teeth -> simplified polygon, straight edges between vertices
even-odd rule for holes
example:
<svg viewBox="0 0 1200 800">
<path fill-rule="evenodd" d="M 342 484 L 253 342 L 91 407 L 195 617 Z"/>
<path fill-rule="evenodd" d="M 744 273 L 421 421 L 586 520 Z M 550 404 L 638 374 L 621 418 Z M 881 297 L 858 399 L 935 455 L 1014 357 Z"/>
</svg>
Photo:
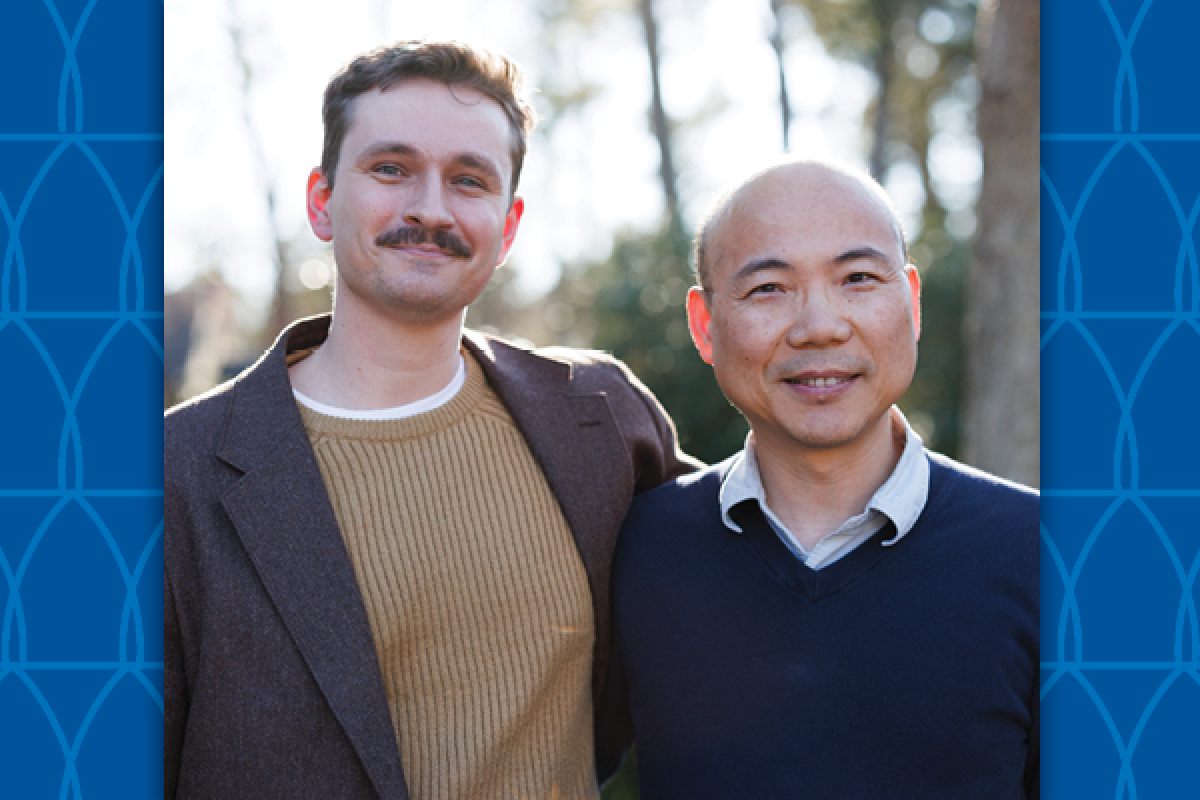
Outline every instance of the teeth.
<svg viewBox="0 0 1200 800">
<path fill-rule="evenodd" d="M 820 388 L 832 386 L 840 383 L 844 383 L 847 379 L 843 378 L 814 378 L 810 379 L 802 379 L 799 381 L 802 385 Z"/>
</svg>

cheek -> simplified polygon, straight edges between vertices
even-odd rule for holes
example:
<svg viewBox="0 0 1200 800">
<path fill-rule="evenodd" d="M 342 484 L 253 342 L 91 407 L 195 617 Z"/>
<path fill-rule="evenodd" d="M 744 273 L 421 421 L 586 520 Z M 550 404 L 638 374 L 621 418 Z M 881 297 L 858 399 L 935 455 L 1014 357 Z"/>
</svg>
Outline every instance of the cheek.
<svg viewBox="0 0 1200 800">
<path fill-rule="evenodd" d="M 485 246 L 498 248 L 501 246 L 505 220 L 505 209 L 469 207 L 460 211 L 456 214 L 459 224 L 465 235 L 473 239 L 476 246 Z"/>
<path fill-rule="evenodd" d="M 877 366 L 890 372 L 898 380 L 910 381 L 915 368 L 917 353 L 917 343 L 910 310 L 906 306 L 881 309 L 872 322 Z"/>
<path fill-rule="evenodd" d="M 756 309 L 749 309 L 741 313 L 722 315 L 722 324 L 712 326 L 714 351 L 720 350 L 729 360 L 745 364 L 766 363 L 770 361 L 779 343 L 786 338 L 787 324 L 776 314 Z"/>
<path fill-rule="evenodd" d="M 774 338 L 769 330 L 751 320 L 741 319 L 712 329 L 714 371 L 718 381 L 729 395 L 746 395 L 762 382 L 762 377 L 774 354 Z"/>
</svg>

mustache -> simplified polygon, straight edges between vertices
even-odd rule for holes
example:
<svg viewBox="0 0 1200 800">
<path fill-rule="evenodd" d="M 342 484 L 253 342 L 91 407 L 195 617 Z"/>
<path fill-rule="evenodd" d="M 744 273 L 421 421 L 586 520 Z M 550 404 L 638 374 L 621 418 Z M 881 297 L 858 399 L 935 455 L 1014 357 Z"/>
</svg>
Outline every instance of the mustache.
<svg viewBox="0 0 1200 800">
<path fill-rule="evenodd" d="M 374 241 L 377 247 L 394 247 L 403 245 L 431 243 L 444 252 L 454 257 L 468 259 L 474 254 L 471 248 L 463 239 L 451 232 L 443 230 L 433 230 L 418 226 L 403 226 L 379 234 Z"/>
</svg>

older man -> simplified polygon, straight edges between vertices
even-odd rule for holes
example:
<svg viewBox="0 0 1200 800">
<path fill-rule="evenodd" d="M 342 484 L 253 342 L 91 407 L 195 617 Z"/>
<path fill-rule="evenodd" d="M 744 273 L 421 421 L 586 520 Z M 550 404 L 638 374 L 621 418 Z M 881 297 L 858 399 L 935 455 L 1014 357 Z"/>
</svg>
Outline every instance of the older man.
<svg viewBox="0 0 1200 800">
<path fill-rule="evenodd" d="M 901 230 L 882 190 L 870 179 L 820 163 L 788 163 L 758 174 L 720 201 L 698 238 L 697 269 L 701 285 L 688 296 L 688 316 L 695 344 L 726 395 L 751 423 L 745 450 L 723 463 L 650 492 L 633 502 L 614 566 L 614 655 L 605 724 L 636 736 L 642 798 L 1024 798 L 1038 793 L 1038 501 L 1036 493 L 926 451 L 895 404 L 913 379 L 920 326 L 918 273 L 907 263 Z M 601 766 L 610 769 L 620 753 L 611 752 Z"/>
<path fill-rule="evenodd" d="M 525 203 L 515 193 L 532 118 L 516 65 L 502 57 L 455 43 L 405 43 L 361 55 L 335 76 L 324 93 L 325 150 L 308 183 L 308 214 L 315 235 L 333 243 L 338 270 L 334 314 L 292 325 L 256 365 L 225 386 L 168 413 L 165 423 L 165 787 L 168 798 L 594 798 L 593 697 L 606 675 L 609 570 L 617 531 L 632 495 L 695 467 L 677 448 L 671 423 L 651 396 L 621 365 L 599 354 L 560 350 L 536 354 L 463 329 L 464 314 L 513 244 Z"/>
</svg>

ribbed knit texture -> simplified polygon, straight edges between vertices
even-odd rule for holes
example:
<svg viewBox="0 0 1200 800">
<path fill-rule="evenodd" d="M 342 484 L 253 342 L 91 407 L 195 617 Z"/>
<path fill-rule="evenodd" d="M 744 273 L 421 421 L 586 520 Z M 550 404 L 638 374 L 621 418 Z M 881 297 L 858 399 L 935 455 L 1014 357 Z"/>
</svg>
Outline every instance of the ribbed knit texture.
<svg viewBox="0 0 1200 800">
<path fill-rule="evenodd" d="M 590 684 L 594 627 L 587 575 L 557 501 L 515 424 L 470 354 L 466 352 L 467 376 L 463 389 L 443 407 L 410 418 L 384 421 L 344 420 L 299 406 L 361 589 L 376 645 L 408 787 L 413 800 L 496 798 L 596 798 Z"/>
</svg>

